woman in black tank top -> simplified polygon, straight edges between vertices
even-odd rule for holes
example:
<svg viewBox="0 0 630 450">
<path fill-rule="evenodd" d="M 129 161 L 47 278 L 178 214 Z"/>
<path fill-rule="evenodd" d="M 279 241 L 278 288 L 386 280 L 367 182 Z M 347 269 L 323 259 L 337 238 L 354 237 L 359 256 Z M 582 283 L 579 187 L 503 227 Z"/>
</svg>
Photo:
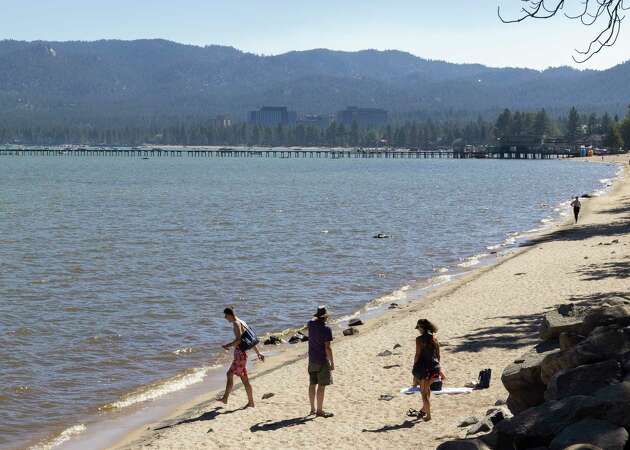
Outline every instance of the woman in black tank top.
<svg viewBox="0 0 630 450">
<path fill-rule="evenodd" d="M 415 328 L 419 330 L 420 334 L 416 339 L 416 350 L 412 372 L 414 377 L 414 383 L 420 387 L 423 405 L 420 411 L 420 417 L 423 417 L 425 421 L 431 420 L 430 399 L 430 386 L 435 381 L 445 378 L 440 363 L 440 347 L 435 335 L 437 331 L 437 327 L 427 319 L 419 319 Z"/>
</svg>

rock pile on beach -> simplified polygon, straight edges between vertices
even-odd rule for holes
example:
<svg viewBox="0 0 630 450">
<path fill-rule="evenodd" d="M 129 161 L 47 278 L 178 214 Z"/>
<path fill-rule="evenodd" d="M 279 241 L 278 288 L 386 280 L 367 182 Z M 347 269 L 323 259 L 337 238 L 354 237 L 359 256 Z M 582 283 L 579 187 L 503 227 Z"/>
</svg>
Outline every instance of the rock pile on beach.
<svg viewBox="0 0 630 450">
<path fill-rule="evenodd" d="M 630 300 L 624 297 L 616 297 L 599 304 L 587 303 L 563 305 L 543 316 L 539 343 L 504 369 L 501 379 L 509 394 L 507 401 L 509 413 L 500 409 L 490 410 L 484 419 L 466 418 L 459 425 L 468 427 L 467 435 L 476 435 L 475 438 L 445 442 L 437 449 L 507 449 L 514 450 L 537 449 L 562 450 L 578 444 L 580 448 L 597 448 L 605 450 L 622 450 L 629 448 L 630 416 Z"/>
</svg>

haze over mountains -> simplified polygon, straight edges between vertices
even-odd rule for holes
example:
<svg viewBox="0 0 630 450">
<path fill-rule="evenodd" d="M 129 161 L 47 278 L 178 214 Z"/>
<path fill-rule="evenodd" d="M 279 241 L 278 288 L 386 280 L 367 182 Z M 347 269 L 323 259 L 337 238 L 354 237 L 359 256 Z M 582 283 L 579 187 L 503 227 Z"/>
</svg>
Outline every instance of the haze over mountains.
<svg viewBox="0 0 630 450">
<path fill-rule="evenodd" d="M 302 113 L 333 113 L 349 105 L 385 108 L 398 117 L 432 117 L 491 115 L 506 107 L 524 110 L 544 109 L 560 115 L 574 105 L 584 112 L 605 112 L 624 114 L 630 99 L 630 62 L 602 71 L 580 71 L 566 67 L 543 71 L 509 68 L 492 68 L 475 64 L 457 64 L 423 59 L 401 51 L 379 51 L 341 52 L 322 49 L 287 53 L 275 56 L 260 56 L 221 46 L 198 47 L 161 40 L 109 41 L 91 42 L 40 42 L 0 41 L 0 118 L 5 124 L 34 123 L 93 123 L 122 124 L 148 120 L 203 119 L 227 112 L 237 120 L 244 120 L 247 111 L 266 105 L 283 105 Z"/>
</svg>

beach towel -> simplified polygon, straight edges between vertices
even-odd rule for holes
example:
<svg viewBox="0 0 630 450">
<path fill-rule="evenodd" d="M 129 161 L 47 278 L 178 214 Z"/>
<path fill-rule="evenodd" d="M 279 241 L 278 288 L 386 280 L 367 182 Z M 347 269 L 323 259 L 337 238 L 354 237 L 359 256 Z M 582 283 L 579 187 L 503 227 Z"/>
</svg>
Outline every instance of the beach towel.
<svg viewBox="0 0 630 450">
<path fill-rule="evenodd" d="M 443 388 L 438 391 L 432 391 L 433 394 L 440 395 L 440 394 L 445 395 L 465 394 L 470 393 L 474 390 L 471 388 L 460 387 L 462 388 Z M 405 394 L 410 395 L 417 393 L 421 393 L 419 387 L 415 386 L 413 387 L 406 387 L 401 389 L 400 392 Z"/>
</svg>

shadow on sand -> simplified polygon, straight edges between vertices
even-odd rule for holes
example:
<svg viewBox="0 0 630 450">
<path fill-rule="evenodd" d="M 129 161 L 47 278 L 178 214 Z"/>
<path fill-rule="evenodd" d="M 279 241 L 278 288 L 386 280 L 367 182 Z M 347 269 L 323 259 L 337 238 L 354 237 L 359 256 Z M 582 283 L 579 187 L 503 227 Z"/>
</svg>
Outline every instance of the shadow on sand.
<svg viewBox="0 0 630 450">
<path fill-rule="evenodd" d="M 584 280 L 589 281 L 602 280 L 611 278 L 626 279 L 630 279 L 630 258 L 626 257 L 624 260 L 607 262 L 599 264 L 592 264 L 583 266 L 576 271 L 576 273 L 580 274 Z"/>
<path fill-rule="evenodd" d="M 490 319 L 508 319 L 509 323 L 499 326 L 483 327 L 479 328 L 468 334 L 455 338 L 462 342 L 455 344 L 451 344 L 452 350 L 462 352 L 478 352 L 486 348 L 492 348 L 515 349 L 535 345 L 538 341 L 538 332 L 540 328 L 542 319 L 541 314 L 532 314 L 528 315 L 506 316 L 494 317 Z"/>
<path fill-rule="evenodd" d="M 419 419 L 416 419 L 414 420 L 405 420 L 400 424 L 390 425 L 386 425 L 380 428 L 376 429 L 363 429 L 362 432 L 367 433 L 380 433 L 398 430 L 403 429 L 407 429 L 412 428 L 423 420 Z"/>
<path fill-rule="evenodd" d="M 197 417 L 187 419 L 171 424 L 162 426 L 154 429 L 156 431 L 162 430 L 174 427 L 179 425 L 197 422 L 204 421 L 210 421 L 216 419 L 218 416 L 223 415 L 231 414 L 246 409 L 246 407 L 242 407 L 237 409 L 231 410 L 222 411 L 222 407 L 217 407 L 212 410 L 205 412 Z"/>
<path fill-rule="evenodd" d="M 256 424 L 249 428 L 251 432 L 268 431 L 275 431 L 280 429 L 293 427 L 306 424 L 306 423 L 314 420 L 315 416 L 308 416 L 306 417 L 301 417 L 289 419 L 286 419 L 274 422 L 267 421 Z"/>
</svg>

